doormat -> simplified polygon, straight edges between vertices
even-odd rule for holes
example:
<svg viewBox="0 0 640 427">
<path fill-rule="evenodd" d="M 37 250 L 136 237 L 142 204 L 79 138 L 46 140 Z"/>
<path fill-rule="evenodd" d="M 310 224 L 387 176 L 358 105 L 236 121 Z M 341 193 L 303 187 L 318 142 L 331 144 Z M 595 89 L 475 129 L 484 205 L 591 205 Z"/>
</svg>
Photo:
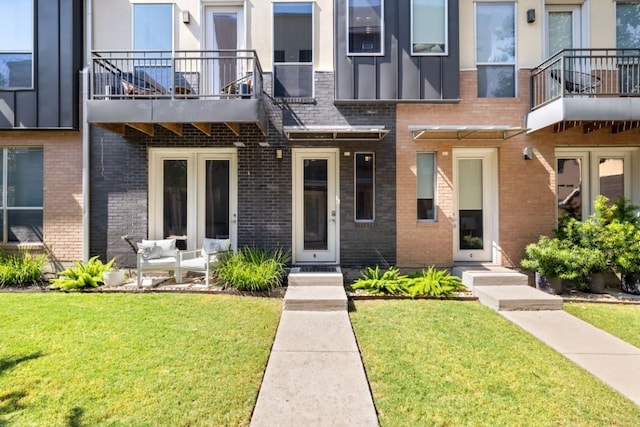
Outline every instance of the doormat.
<svg viewBox="0 0 640 427">
<path fill-rule="evenodd" d="M 320 272 L 331 272 L 333 273 L 338 272 L 338 267 L 334 266 L 310 265 L 306 265 L 304 266 L 300 266 L 299 268 L 299 272 L 303 273 Z"/>
</svg>

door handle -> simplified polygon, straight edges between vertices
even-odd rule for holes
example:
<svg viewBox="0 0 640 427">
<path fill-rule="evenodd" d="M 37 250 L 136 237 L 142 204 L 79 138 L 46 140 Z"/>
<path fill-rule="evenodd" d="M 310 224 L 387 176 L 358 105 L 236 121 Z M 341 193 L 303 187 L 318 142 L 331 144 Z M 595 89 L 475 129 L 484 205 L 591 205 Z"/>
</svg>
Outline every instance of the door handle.
<svg viewBox="0 0 640 427">
<path fill-rule="evenodd" d="M 333 210 L 330 212 L 331 218 L 331 220 L 335 222 L 336 220 L 336 212 L 337 211 Z"/>
</svg>

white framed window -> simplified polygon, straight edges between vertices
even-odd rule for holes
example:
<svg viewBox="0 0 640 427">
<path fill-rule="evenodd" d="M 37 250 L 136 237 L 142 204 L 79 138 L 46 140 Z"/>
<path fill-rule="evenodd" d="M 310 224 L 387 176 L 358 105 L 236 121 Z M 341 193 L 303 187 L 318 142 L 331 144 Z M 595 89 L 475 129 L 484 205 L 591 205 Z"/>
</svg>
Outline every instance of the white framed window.
<svg viewBox="0 0 640 427">
<path fill-rule="evenodd" d="M 301 2 L 297 3 L 273 3 L 273 25 L 274 29 L 273 48 L 274 71 L 273 80 L 273 89 L 274 97 L 282 98 L 299 97 L 313 97 L 313 61 L 314 57 L 313 46 L 314 39 L 313 18 L 313 2 Z"/>
<path fill-rule="evenodd" d="M 43 168 L 43 149 L 39 147 L 11 147 L 1 149 L 2 155 L 0 167 L 1 187 L 0 214 L 2 218 L 2 242 L 43 242 L 43 195 L 44 191 Z"/>
<path fill-rule="evenodd" d="M 34 26 L 34 0 L 0 0 L 0 89 L 30 89 L 34 86 L 33 82 Z"/>
<path fill-rule="evenodd" d="M 355 220 L 358 222 L 373 222 L 375 219 L 375 154 L 372 152 L 357 152 L 354 159 L 355 165 L 354 171 L 355 191 Z"/>
<path fill-rule="evenodd" d="M 348 45 L 347 50 L 348 55 L 356 56 L 358 55 L 369 56 L 384 55 L 383 36 L 384 38 L 384 0 L 347 0 L 347 21 Z"/>
<path fill-rule="evenodd" d="M 516 72 L 515 2 L 504 2 L 486 3 L 482 2 L 475 5 L 476 17 L 476 60 L 478 87 L 478 97 L 516 97 Z"/>
<path fill-rule="evenodd" d="M 640 88 L 640 64 L 637 58 L 640 41 L 640 3 L 627 1 L 618 1 L 616 4 L 616 47 L 626 49 L 635 49 L 635 51 L 620 51 L 620 54 L 627 55 L 618 60 L 618 72 L 619 88 L 621 93 L 636 93 Z"/>
<path fill-rule="evenodd" d="M 417 154 L 416 172 L 417 178 L 417 217 L 418 221 L 435 221 L 436 219 L 436 167 L 436 156 L 434 152 L 422 152 Z"/>
<path fill-rule="evenodd" d="M 428 55 L 443 56 L 448 54 L 448 0 L 411 0 L 411 51 L 412 55 Z"/>
</svg>

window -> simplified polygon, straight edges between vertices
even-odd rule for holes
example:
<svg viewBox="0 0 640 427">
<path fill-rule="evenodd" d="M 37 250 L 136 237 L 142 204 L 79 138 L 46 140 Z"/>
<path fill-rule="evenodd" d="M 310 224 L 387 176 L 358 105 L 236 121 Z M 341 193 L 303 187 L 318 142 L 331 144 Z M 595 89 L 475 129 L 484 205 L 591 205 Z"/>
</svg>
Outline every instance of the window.
<svg viewBox="0 0 640 427">
<path fill-rule="evenodd" d="M 374 174 L 375 158 L 374 153 L 369 152 L 365 153 L 356 153 L 355 158 L 355 221 L 374 221 L 374 198 L 375 172 Z"/>
<path fill-rule="evenodd" d="M 478 77 L 478 97 L 515 97 L 515 5 L 511 3 L 476 3 L 476 62 Z"/>
<path fill-rule="evenodd" d="M 413 55 L 446 55 L 448 50 L 447 37 L 447 0 L 412 0 L 411 5 L 411 43 Z"/>
<path fill-rule="evenodd" d="M 274 97 L 313 97 L 313 21 L 312 17 L 313 3 L 274 3 L 274 10 Z"/>
<path fill-rule="evenodd" d="M 621 93 L 637 93 L 640 89 L 640 65 L 637 60 L 638 52 L 637 48 L 640 46 L 640 4 L 628 2 L 616 2 L 616 47 L 621 48 L 632 48 L 637 50 L 630 52 L 621 51 L 620 55 L 630 55 L 626 57 L 619 58 L 619 88 Z"/>
<path fill-rule="evenodd" d="M 43 148 L 2 148 L 2 160 L 0 164 L 1 188 L 0 212 L 3 227 L 2 242 L 42 242 L 43 233 Z"/>
<path fill-rule="evenodd" d="M 348 16 L 347 20 L 348 24 L 348 54 L 353 55 L 383 55 L 383 49 L 382 37 L 383 33 L 383 0 L 348 0 Z"/>
<path fill-rule="evenodd" d="M 435 153 L 417 153 L 417 220 L 435 220 Z"/>
<path fill-rule="evenodd" d="M 33 62 L 34 40 L 34 25 L 33 0 L 0 0 L 0 89 L 10 89 L 33 88 Z"/>
<path fill-rule="evenodd" d="M 146 81 L 150 81 L 155 86 L 159 85 L 168 90 L 173 87 L 171 64 L 171 57 L 173 29 L 173 6 L 169 4 L 133 4 L 133 46 L 136 58 L 145 58 L 135 61 L 135 73 Z"/>
</svg>

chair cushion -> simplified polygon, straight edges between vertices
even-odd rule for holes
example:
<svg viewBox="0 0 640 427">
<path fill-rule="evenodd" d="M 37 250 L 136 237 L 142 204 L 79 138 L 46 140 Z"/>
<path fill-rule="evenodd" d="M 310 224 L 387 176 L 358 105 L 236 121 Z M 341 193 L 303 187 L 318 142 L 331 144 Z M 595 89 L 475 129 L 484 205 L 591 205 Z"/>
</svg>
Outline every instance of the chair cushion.
<svg viewBox="0 0 640 427">
<path fill-rule="evenodd" d="M 156 258 L 165 257 L 175 256 L 176 246 L 176 239 L 147 240 L 143 239 L 141 244 L 137 244 L 143 247 L 152 247 L 151 254 L 151 258 L 146 259 L 152 259 Z M 144 258 L 144 252 L 143 255 Z"/>
<path fill-rule="evenodd" d="M 156 259 L 160 258 L 160 250 L 156 245 L 155 241 L 147 241 L 143 240 L 143 242 L 137 244 L 140 253 L 143 260 L 147 260 Z"/>
<path fill-rule="evenodd" d="M 202 256 L 206 257 L 207 255 L 219 252 L 224 252 L 229 250 L 231 245 L 230 239 L 220 239 L 204 238 L 202 248 Z"/>
</svg>

